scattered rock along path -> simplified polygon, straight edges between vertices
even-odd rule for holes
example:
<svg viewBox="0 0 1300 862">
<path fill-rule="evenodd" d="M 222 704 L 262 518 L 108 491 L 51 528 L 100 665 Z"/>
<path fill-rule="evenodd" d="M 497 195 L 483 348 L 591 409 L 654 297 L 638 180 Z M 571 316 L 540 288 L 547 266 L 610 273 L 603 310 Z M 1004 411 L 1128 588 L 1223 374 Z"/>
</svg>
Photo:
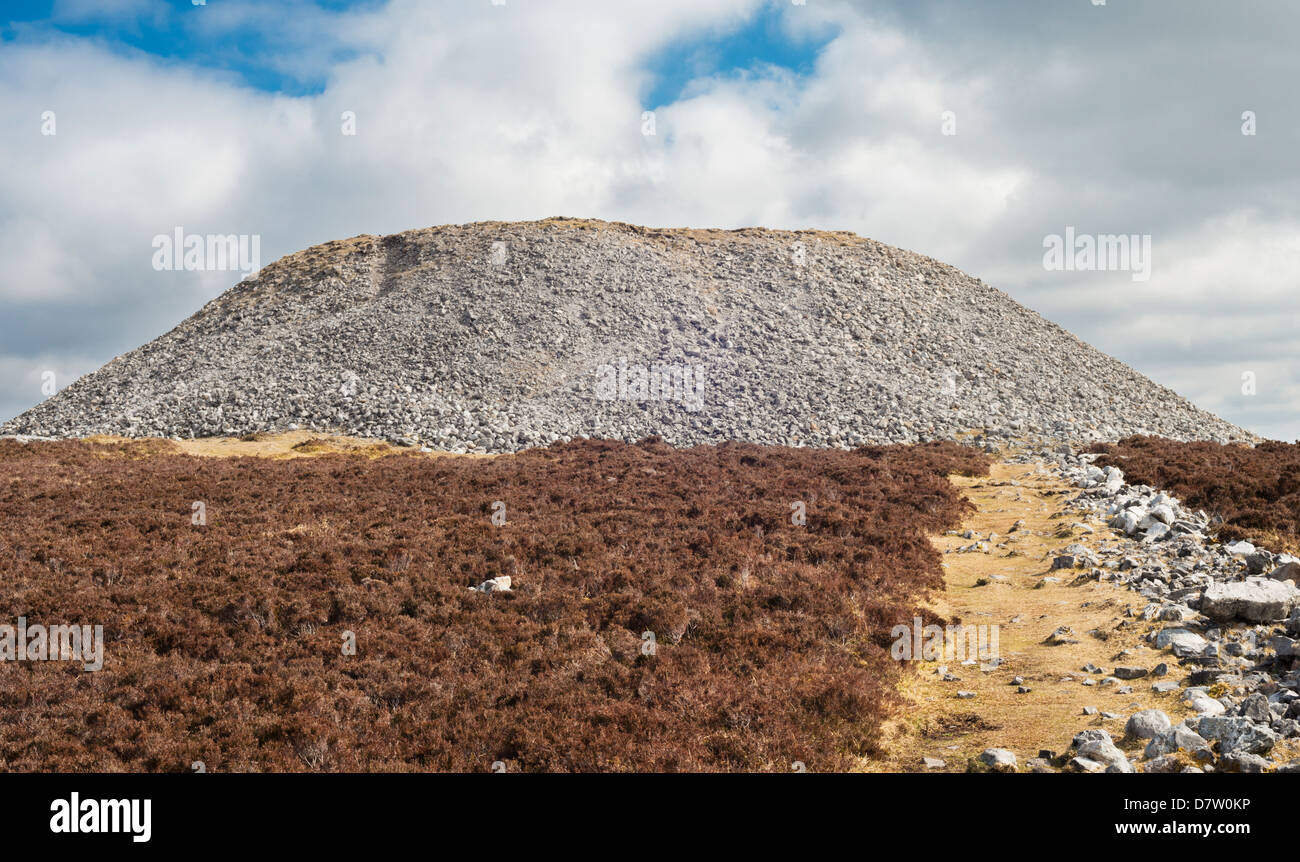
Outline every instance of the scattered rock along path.
<svg viewBox="0 0 1300 862">
<path fill-rule="evenodd" d="M 977 508 L 957 531 L 933 538 L 944 559 L 947 592 L 936 595 L 930 607 L 953 624 L 998 626 L 1001 665 L 988 671 L 986 662 L 965 665 L 949 659 L 917 662 L 917 673 L 905 675 L 901 691 L 908 704 L 885 727 L 885 757 L 862 762 L 866 771 L 965 771 L 969 760 L 991 746 L 1012 750 L 1022 766 L 1044 749 L 1064 754 L 1076 732 L 1090 728 L 1106 729 L 1119 744 L 1129 715 L 1144 709 L 1161 709 L 1176 723 L 1196 715 L 1181 698 L 1188 673 L 1167 650 L 1156 650 L 1141 638 L 1148 632 L 1170 624 L 1125 616 L 1126 607 L 1138 613 L 1147 602 L 1141 595 L 1114 583 L 1074 578 L 1088 570 L 1050 569 L 1062 546 L 1075 542 L 1090 547 L 1118 535 L 1097 521 L 1087 523 L 1095 532 L 1079 528 L 1081 513 L 1065 511 L 1065 502 L 1080 490 L 1041 465 L 997 462 L 986 477 L 951 477 Z M 1169 674 L 1103 686 L 1117 665 L 1153 668 L 1164 662 Z M 1046 641 L 1062 625 L 1070 628 L 1077 643 L 1053 645 Z M 1160 680 L 1180 683 L 1173 692 L 1157 693 L 1151 686 Z M 1123 746 L 1131 759 L 1140 759 L 1141 745 Z M 1104 674 L 1081 671 L 1088 663 L 1104 670 Z M 959 680 L 943 681 L 943 667 Z M 1016 676 L 1031 690 L 1021 694 Z M 925 766 L 924 757 L 945 762 Z M 961 551 L 981 541 L 983 549 Z M 1085 706 L 1097 709 L 1095 715 L 1085 715 Z"/>
</svg>

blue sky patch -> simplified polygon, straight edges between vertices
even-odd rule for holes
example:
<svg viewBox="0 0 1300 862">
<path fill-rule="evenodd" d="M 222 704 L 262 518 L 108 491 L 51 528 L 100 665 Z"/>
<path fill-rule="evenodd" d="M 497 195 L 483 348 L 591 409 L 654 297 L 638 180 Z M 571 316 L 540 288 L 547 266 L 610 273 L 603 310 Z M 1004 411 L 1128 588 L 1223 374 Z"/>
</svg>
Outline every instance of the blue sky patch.
<svg viewBox="0 0 1300 862">
<path fill-rule="evenodd" d="M 676 101 L 685 94 L 691 82 L 701 78 L 734 76 L 760 67 L 775 66 L 802 77 L 812 74 L 818 53 L 838 35 L 832 30 L 805 37 L 791 34 L 784 26 L 784 9 L 795 8 L 774 0 L 761 8 L 759 12 L 736 29 L 725 33 L 713 32 L 675 41 L 650 58 L 646 66 L 654 78 L 651 87 L 642 97 L 642 108 L 655 109 Z"/>
<path fill-rule="evenodd" d="M 314 95 L 324 91 L 331 65 L 354 58 L 357 53 L 342 45 L 331 45 L 300 26 L 306 17 L 325 19 L 334 14 L 382 7 L 386 0 L 289 0 L 264 5 L 210 0 L 198 7 L 189 0 L 139 0 L 123 3 L 59 3 L 53 0 L 6 3 L 0 19 L 0 41 L 38 41 L 58 35 L 85 38 L 122 53 L 140 52 L 165 61 L 231 74 L 252 88 L 291 96 Z M 734 76 L 773 65 L 799 77 L 811 75 L 817 55 L 837 35 L 833 30 L 811 36 L 791 34 L 784 25 L 784 16 L 799 11 L 782 0 L 770 0 L 757 13 L 730 30 L 702 32 L 674 40 L 646 61 L 652 84 L 642 96 L 644 108 L 661 107 L 682 97 L 693 80 Z M 233 26 L 207 26 L 204 16 L 215 11 L 244 11 L 255 8 L 258 14 Z"/>
<path fill-rule="evenodd" d="M 142 0 L 134 4 L 78 4 L 67 7 L 51 0 L 6 4 L 0 28 L 0 41 L 37 41 L 60 35 L 90 39 L 118 53 L 140 52 L 162 60 L 231 74 L 258 90 L 296 96 L 323 92 L 331 65 L 353 58 L 356 53 L 341 46 L 323 45 L 319 39 L 311 40 L 312 62 L 295 64 L 291 59 L 303 51 L 303 32 L 293 24 L 308 15 L 323 18 L 345 11 L 381 7 L 384 0 L 300 0 L 253 7 L 249 4 L 232 4 L 221 11 L 258 8 L 259 16 L 233 26 L 207 26 L 204 16 L 218 9 L 224 0 L 211 0 L 198 7 L 190 0 Z"/>
</svg>

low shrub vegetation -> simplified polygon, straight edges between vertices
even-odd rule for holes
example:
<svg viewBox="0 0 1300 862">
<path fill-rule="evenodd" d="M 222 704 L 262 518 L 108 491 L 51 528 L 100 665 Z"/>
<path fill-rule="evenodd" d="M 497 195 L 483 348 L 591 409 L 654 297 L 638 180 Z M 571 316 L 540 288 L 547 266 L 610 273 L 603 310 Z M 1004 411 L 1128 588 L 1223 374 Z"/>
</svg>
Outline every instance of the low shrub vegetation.
<svg viewBox="0 0 1300 862">
<path fill-rule="evenodd" d="M 927 591 L 942 588 L 940 559 L 926 535 L 955 526 L 969 506 L 944 476 L 986 472 L 985 456 L 954 444 L 874 447 L 851 452 L 734 445 L 675 450 L 654 439 L 637 444 L 585 441 L 488 459 L 397 455 L 377 460 L 337 454 L 293 460 L 199 458 L 145 445 L 78 442 L 25 444 L 0 440 L 1 623 L 104 625 L 104 667 L 95 673 L 61 661 L 0 663 L 0 769 L 184 771 L 200 761 L 208 771 L 407 770 L 517 771 L 722 770 L 839 770 L 874 752 L 902 668 L 888 657 L 891 627 L 914 616 Z M 512 578 L 511 591 L 483 592 L 469 589 L 499 575 Z"/>
</svg>

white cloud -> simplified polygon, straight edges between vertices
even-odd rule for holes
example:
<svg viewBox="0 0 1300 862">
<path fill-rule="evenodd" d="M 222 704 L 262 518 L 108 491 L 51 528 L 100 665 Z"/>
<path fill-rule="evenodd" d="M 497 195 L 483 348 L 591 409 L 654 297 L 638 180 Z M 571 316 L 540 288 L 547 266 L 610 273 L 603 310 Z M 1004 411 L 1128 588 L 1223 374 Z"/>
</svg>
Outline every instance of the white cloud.
<svg viewBox="0 0 1300 862">
<path fill-rule="evenodd" d="M 47 222 L 34 217 L 12 216 L 0 222 L 0 258 L 5 261 L 4 283 L 8 300 L 57 299 L 75 295 L 73 289 L 79 286 L 83 289 L 93 282 L 94 262 L 81 256 L 76 248 L 66 248 Z"/>
</svg>

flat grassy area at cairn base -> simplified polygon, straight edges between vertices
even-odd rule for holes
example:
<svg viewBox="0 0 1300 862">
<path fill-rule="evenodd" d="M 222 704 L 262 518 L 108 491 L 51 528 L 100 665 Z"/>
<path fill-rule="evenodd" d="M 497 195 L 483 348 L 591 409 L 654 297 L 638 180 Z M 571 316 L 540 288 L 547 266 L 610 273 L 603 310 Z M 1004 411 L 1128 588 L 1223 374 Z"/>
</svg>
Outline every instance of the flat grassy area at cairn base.
<svg viewBox="0 0 1300 862">
<path fill-rule="evenodd" d="M 1122 469 L 1129 484 L 1145 484 L 1171 493 L 1189 507 L 1222 517 L 1225 522 L 1216 528 L 1216 536 L 1223 541 L 1244 539 L 1263 547 L 1300 554 L 1300 444 L 1269 441 L 1252 446 L 1206 442 L 1180 442 L 1156 437 L 1136 436 L 1108 444 L 1095 444 L 1089 448 L 1106 453 L 1096 462 L 1099 466 L 1114 465 Z"/>
<path fill-rule="evenodd" d="M 177 454 L 164 443 L 0 442 L 1 623 L 103 625 L 103 670 L 87 672 L 74 660 L 0 663 L 0 769 L 184 771 L 200 760 L 208 770 L 492 770 L 706 770 L 838 770 L 874 752 L 902 670 L 888 655 L 891 627 L 918 614 L 928 591 L 943 588 L 939 555 L 926 536 L 956 526 L 970 507 L 945 476 L 984 474 L 989 462 L 977 451 L 948 443 L 837 450 L 792 449 L 733 443 L 676 450 L 654 439 L 637 444 L 585 441 L 492 458 L 333 454 L 298 459 L 216 458 Z M 512 577 L 512 592 L 483 593 L 468 588 L 503 574 Z M 795 502 L 806 507 L 806 526 L 792 524 Z M 645 655 L 643 632 L 655 633 L 655 655 Z M 191 523 L 201 501 L 207 524 Z M 351 631 L 356 655 L 341 649 Z"/>
</svg>

